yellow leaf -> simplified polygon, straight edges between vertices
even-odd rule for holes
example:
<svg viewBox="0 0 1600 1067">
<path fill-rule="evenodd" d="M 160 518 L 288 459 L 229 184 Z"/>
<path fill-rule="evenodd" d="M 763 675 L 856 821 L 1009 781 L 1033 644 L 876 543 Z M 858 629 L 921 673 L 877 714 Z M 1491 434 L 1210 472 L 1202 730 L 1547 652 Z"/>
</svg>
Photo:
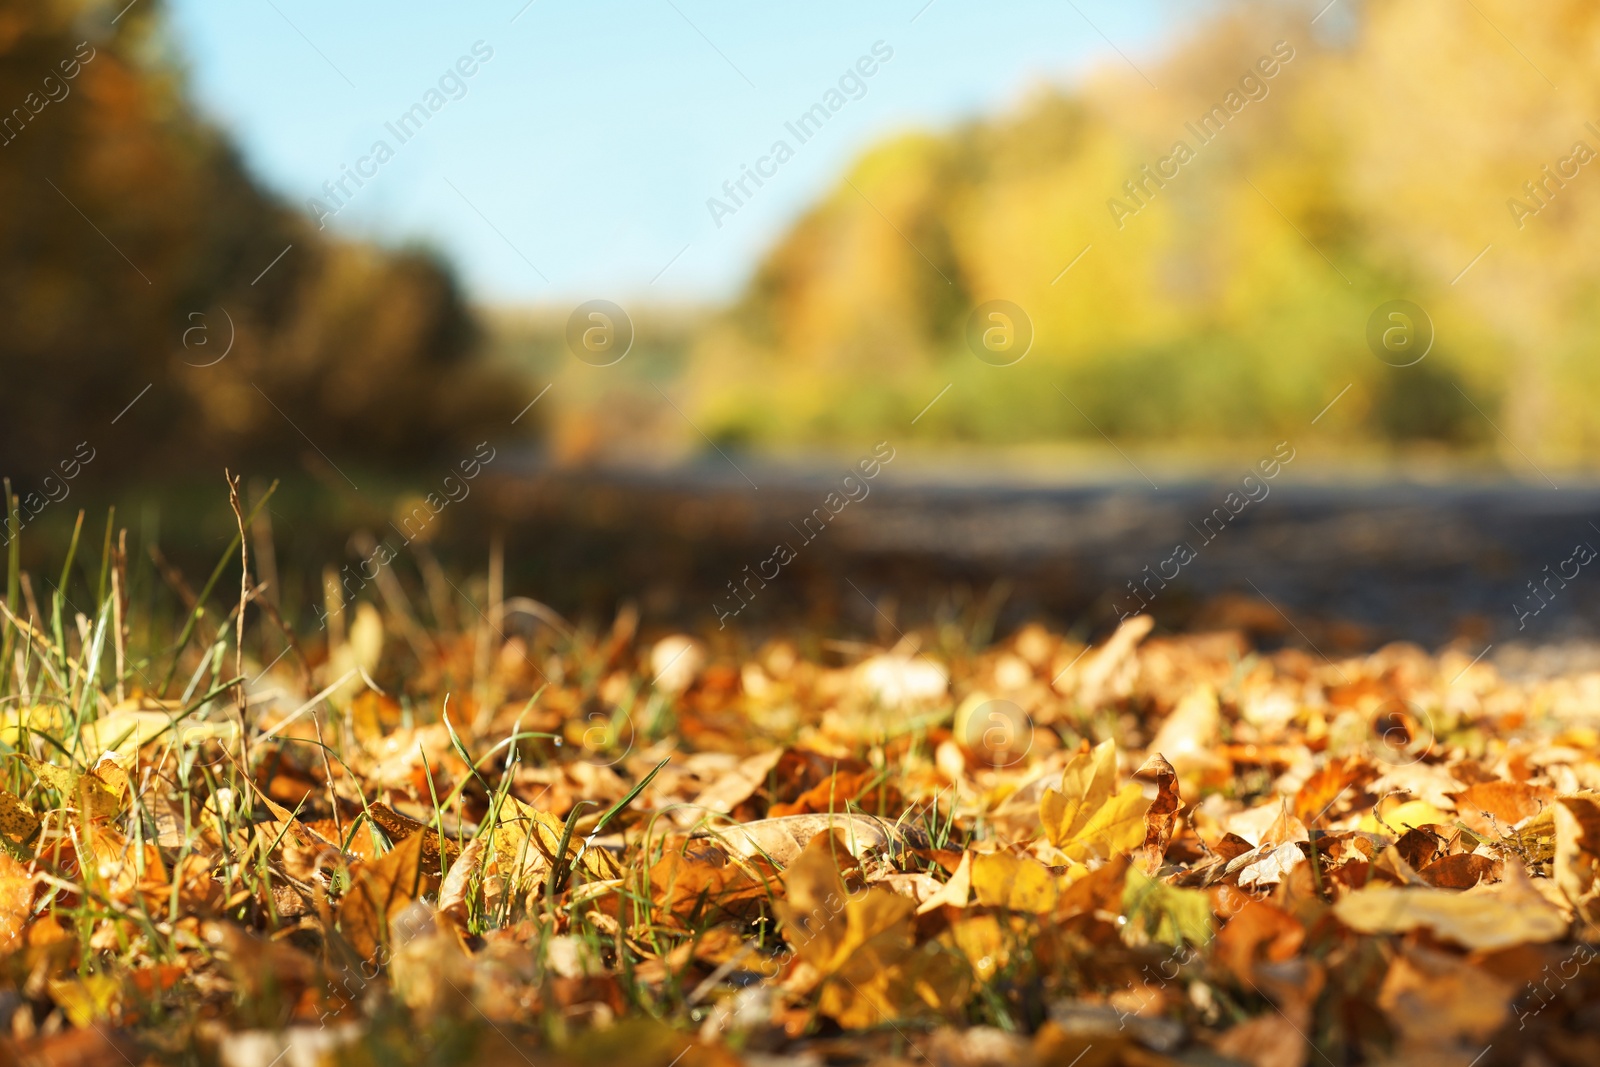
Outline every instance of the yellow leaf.
<svg viewBox="0 0 1600 1067">
<path fill-rule="evenodd" d="M 565 828 L 564 822 L 555 816 L 508 796 L 504 800 L 492 838 L 492 853 L 496 870 L 518 887 L 533 889 L 542 884 L 544 874 L 550 869 L 558 854 Z M 608 851 L 586 847 L 583 837 L 575 832 L 567 841 L 566 860 L 593 880 L 610 880 L 621 876 L 621 868 Z"/>
<path fill-rule="evenodd" d="M 823 981 L 817 1008 L 847 1029 L 872 1026 L 928 1011 L 951 1012 L 960 1004 L 967 969 L 935 944 L 916 949 L 912 918 L 916 904 L 909 898 L 875 886 L 851 896 L 839 874 L 835 857 L 850 854 L 843 837 L 832 832 L 813 838 L 785 874 L 786 898 L 774 904 L 785 938 L 804 962 L 814 968 Z"/>
<path fill-rule="evenodd" d="M 971 873 L 972 887 L 979 904 L 1038 914 L 1053 911 L 1059 896 L 1059 886 L 1055 877 L 1044 865 L 1033 859 L 1002 852 L 977 854 L 973 859 Z"/>
<path fill-rule="evenodd" d="M 1041 802 L 1041 816 L 1052 843 L 1058 845 L 1074 836 L 1092 814 L 1110 799 L 1115 788 L 1116 770 L 1116 755 L 1113 742 L 1107 740 L 1088 753 L 1077 754 L 1063 771 L 1061 791 L 1047 790 Z"/>
<path fill-rule="evenodd" d="M 126 773 L 112 761 L 106 764 L 110 781 L 93 770 L 83 773 L 70 769 L 58 767 L 27 754 L 18 755 L 35 775 L 42 786 L 61 795 L 64 809 L 76 811 L 91 818 L 112 818 L 120 812 L 128 784 Z"/>
<path fill-rule="evenodd" d="M 1517 865 L 1508 863 L 1505 881 L 1460 892 L 1421 886 L 1370 886 L 1350 893 L 1333 906 L 1334 915 L 1347 926 L 1362 933 L 1398 933 L 1421 927 L 1430 929 L 1439 937 L 1473 950 L 1491 951 L 1527 943 L 1548 942 L 1565 936 L 1569 921 L 1533 887 Z"/>
<path fill-rule="evenodd" d="M 948 881 L 937 891 L 924 900 L 917 910 L 917 914 L 924 914 L 946 905 L 966 909 L 971 896 L 972 876 L 971 870 L 973 853 L 965 851 L 955 870 Z"/>
<path fill-rule="evenodd" d="M 848 856 L 842 838 L 830 833 L 817 836 L 802 850 L 784 874 L 786 899 L 775 903 L 776 912 L 784 925 L 784 936 L 801 956 L 825 974 L 831 973 L 848 953 L 849 922 L 842 918 L 847 905 L 848 893 L 838 871 L 834 849 Z"/>
<path fill-rule="evenodd" d="M 1437 824 L 1450 825 L 1454 818 L 1426 801 L 1412 800 L 1400 804 L 1379 815 L 1377 809 L 1365 816 L 1360 824 L 1360 829 L 1366 832 L 1404 834 L 1408 828 Z"/>
<path fill-rule="evenodd" d="M 22 843 L 31 840 L 40 827 L 39 819 L 28 805 L 15 795 L 5 790 L 0 790 L 0 834 L 15 842 Z"/>
<path fill-rule="evenodd" d="M 966 958 L 974 974 L 980 981 L 987 982 L 993 979 L 996 973 L 1008 966 L 1015 935 L 1003 926 L 1000 918 L 992 914 L 975 914 L 961 919 L 952 925 L 949 936 L 957 948 Z"/>
<path fill-rule="evenodd" d="M 1123 928 L 1123 940 L 1136 946 L 1155 942 L 1176 948 L 1186 945 L 1204 945 L 1212 939 L 1212 910 L 1208 894 L 1201 890 L 1177 888 L 1158 881 L 1136 866 L 1129 868 L 1123 894 L 1123 913 L 1127 921 Z"/>
<path fill-rule="evenodd" d="M 51 979 L 47 986 L 51 996 L 62 1009 L 70 1022 L 79 1029 L 88 1028 L 98 1020 L 110 1018 L 115 1004 L 120 998 L 121 986 L 115 979 L 102 973 L 83 978 Z"/>
<path fill-rule="evenodd" d="M 1062 791 L 1047 790 L 1040 801 L 1040 813 L 1047 839 L 1071 860 L 1106 859 L 1139 847 L 1146 837 L 1145 816 L 1151 805 L 1139 785 L 1130 783 L 1117 791 L 1116 754 L 1112 741 L 1106 741 L 1087 754 L 1078 754 L 1063 772 Z"/>
<path fill-rule="evenodd" d="M 1098 809 L 1072 839 L 1063 844 L 1062 850 L 1070 859 L 1081 862 L 1091 858 L 1105 859 L 1126 853 L 1141 846 L 1146 834 L 1145 815 L 1152 802 L 1144 797 L 1140 785 L 1130 783 Z"/>
</svg>

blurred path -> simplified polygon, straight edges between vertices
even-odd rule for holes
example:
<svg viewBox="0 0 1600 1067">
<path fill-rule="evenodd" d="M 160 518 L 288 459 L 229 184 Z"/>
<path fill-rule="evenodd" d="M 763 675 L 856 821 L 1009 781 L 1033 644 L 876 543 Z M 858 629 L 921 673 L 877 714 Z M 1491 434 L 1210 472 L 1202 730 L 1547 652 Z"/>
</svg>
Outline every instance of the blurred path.
<svg viewBox="0 0 1600 1067">
<path fill-rule="evenodd" d="M 572 582 L 589 601 L 645 594 L 647 610 L 685 620 L 713 618 L 713 603 L 735 605 L 727 583 L 743 580 L 785 542 L 797 555 L 764 589 L 757 580 L 739 625 L 801 616 L 883 628 L 882 607 L 914 624 L 942 604 L 977 598 L 1008 582 L 1002 627 L 1042 612 L 1100 633 L 1136 604 L 1126 583 L 1179 571 L 1166 588 L 1152 578 L 1149 610 L 1167 626 L 1234 625 L 1267 640 L 1316 644 L 1328 652 L 1406 638 L 1433 647 L 1453 639 L 1478 643 L 1547 642 L 1600 635 L 1600 559 L 1584 563 L 1580 542 L 1600 547 L 1600 488 L 1564 488 L 1558 492 L 1518 484 L 1313 486 L 1278 483 L 1219 530 L 1201 526 L 1236 485 L 1192 483 L 1153 490 L 1144 484 L 1055 487 L 914 481 L 907 470 L 887 470 L 863 500 L 849 504 L 809 543 L 795 526 L 823 502 L 844 476 L 764 468 L 741 458 L 740 465 L 760 490 L 723 462 L 667 471 L 525 469 L 496 486 L 497 508 L 512 524 L 514 542 L 541 558 L 537 568 L 558 582 Z M 1171 560 L 1180 540 L 1197 551 L 1181 568 Z"/>
</svg>

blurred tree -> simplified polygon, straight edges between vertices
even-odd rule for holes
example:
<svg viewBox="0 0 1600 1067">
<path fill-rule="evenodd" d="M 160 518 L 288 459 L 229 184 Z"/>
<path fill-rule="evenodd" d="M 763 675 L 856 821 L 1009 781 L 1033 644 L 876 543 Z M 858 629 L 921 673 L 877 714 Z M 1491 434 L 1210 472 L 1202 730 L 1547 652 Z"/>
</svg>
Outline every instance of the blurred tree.
<svg viewBox="0 0 1600 1067">
<path fill-rule="evenodd" d="M 325 451 L 357 464 L 402 461 L 482 439 L 488 421 L 505 422 L 521 406 L 513 390 L 476 358 L 477 328 L 451 273 L 425 251 L 395 251 L 323 238 L 303 217 L 261 191 L 226 140 L 195 117 L 177 73 L 162 57 L 160 0 L 128 8 L 95 0 L 0 0 L 0 196 L 11 207 L 0 215 L 0 467 L 13 476 L 52 467 L 85 438 L 99 451 L 96 464 L 151 473 L 183 471 L 307 448 L 291 419 Z M 113 429 L 112 420 L 150 385 L 150 389 Z M 291 243 L 294 248 L 254 283 Z"/>
<path fill-rule="evenodd" d="M 1507 204 L 1576 151 L 1578 141 L 1600 154 L 1600 8 L 1575 0 L 1528 8 L 1503 0 L 1464 5 L 1349 3 L 1312 25 L 1323 4 L 1235 4 L 1148 72 L 1159 90 L 1118 60 L 1074 91 L 1042 90 L 1013 113 L 938 135 L 903 135 L 875 148 L 771 251 L 738 304 L 704 332 L 694 365 L 696 403 L 713 431 L 801 443 L 901 426 L 949 382 L 956 386 L 914 429 L 925 436 L 1004 442 L 1097 436 L 1056 391 L 1058 387 L 1108 433 L 1173 442 L 1273 437 L 1297 432 L 1348 384 L 1352 392 L 1317 428 L 1352 443 L 1430 440 L 1503 449 L 1509 462 L 1526 466 L 1488 427 L 1474 402 L 1530 454 L 1582 462 L 1600 445 L 1600 374 L 1589 355 L 1599 342 L 1600 162 L 1547 187 L 1538 213 L 1516 219 Z M 988 367 L 966 350 L 965 318 L 974 305 L 995 298 L 1020 304 L 1036 328 L 1033 350 L 1015 367 Z M 1377 360 L 1365 342 L 1367 320 L 1381 303 L 1404 297 L 1426 308 L 1440 340 L 1421 365 L 1399 368 Z M 1144 177 L 1182 140 L 1194 156 L 1159 184 Z M 1220 106 L 1227 122 L 1203 139 L 1194 124 Z"/>
</svg>

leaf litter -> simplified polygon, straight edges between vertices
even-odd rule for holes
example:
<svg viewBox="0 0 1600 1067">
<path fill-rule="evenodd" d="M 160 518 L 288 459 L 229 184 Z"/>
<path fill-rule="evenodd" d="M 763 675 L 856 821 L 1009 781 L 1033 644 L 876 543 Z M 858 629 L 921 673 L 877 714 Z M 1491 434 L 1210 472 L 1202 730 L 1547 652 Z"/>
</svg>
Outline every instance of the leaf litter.
<svg viewBox="0 0 1600 1067">
<path fill-rule="evenodd" d="M 561 626 L 508 637 L 470 618 L 424 630 L 390 603 L 294 653 L 266 627 L 238 650 L 240 626 L 186 626 L 169 665 L 146 653 L 119 677 L 101 670 L 109 606 L 74 629 L 36 618 L 8 631 L 18 665 L 2 711 L 5 779 L 0 785 L 0 1031 L 6 1056 L 30 1062 L 371 1063 L 820 1063 L 1253 1064 L 1582 1064 L 1599 1062 L 1600 818 L 1600 680 L 1590 674 L 1511 679 L 1454 647 L 1434 655 L 1400 644 L 1330 662 L 1293 650 L 1258 652 L 1237 634 L 1160 635 L 1137 617 L 1093 649 L 1034 624 L 987 646 L 942 631 L 890 649 L 641 634 L 626 610 L 609 632 Z M 1001 697 L 1026 713 L 1021 737 L 968 728 L 964 711 Z"/>
</svg>

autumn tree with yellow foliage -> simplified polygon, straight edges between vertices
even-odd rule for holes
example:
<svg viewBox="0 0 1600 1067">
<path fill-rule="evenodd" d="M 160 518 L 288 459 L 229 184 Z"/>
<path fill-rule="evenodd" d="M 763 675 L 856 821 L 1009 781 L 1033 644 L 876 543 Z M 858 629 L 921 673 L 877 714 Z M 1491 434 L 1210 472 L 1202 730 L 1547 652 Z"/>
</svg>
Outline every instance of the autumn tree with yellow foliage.
<svg viewBox="0 0 1600 1067">
<path fill-rule="evenodd" d="M 868 151 L 767 257 L 740 300 L 700 339 L 694 373 L 699 410 L 726 438 L 815 443 L 889 420 L 905 423 L 949 382 L 954 388 L 914 429 L 927 437 L 990 443 L 1098 437 L 1089 420 L 1114 437 L 1198 442 L 1266 438 L 1302 427 L 1348 383 L 1354 387 L 1318 428 L 1353 445 L 1422 441 L 1499 450 L 1520 464 L 1485 416 L 1535 459 L 1579 462 L 1600 440 L 1592 411 L 1600 386 L 1591 351 L 1600 328 L 1594 297 L 1600 170 L 1587 163 L 1600 148 L 1600 12 L 1575 0 L 1532 8 L 1488 0 L 1469 5 L 1339 4 L 1315 21 L 1321 5 L 1232 7 L 1159 61 L 1140 59 L 1140 72 L 1114 57 L 1077 88 L 1042 90 L 1016 112 L 948 131 L 907 133 Z M 1025 359 L 1009 368 L 975 360 L 962 337 L 972 308 L 997 298 L 1025 309 L 1037 338 Z M 1437 337 L 1425 359 L 1410 368 L 1385 365 L 1367 349 L 1367 321 L 1381 303 L 1412 299 L 1430 316 Z"/>
</svg>

